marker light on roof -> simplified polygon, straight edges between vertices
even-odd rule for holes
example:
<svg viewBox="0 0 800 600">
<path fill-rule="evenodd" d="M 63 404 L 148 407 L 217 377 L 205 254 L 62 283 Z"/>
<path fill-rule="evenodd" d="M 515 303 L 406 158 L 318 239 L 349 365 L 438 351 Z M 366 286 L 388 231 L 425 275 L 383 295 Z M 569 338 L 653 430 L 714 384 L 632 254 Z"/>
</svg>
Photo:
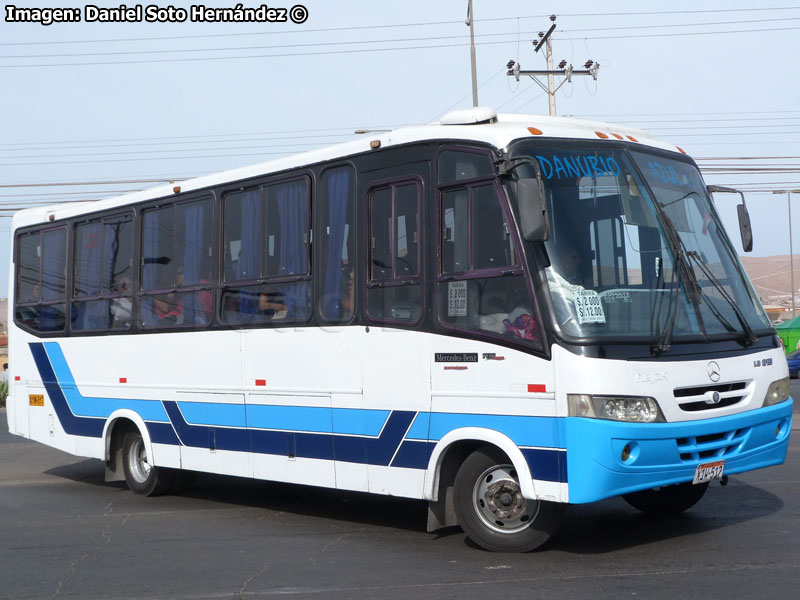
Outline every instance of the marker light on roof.
<svg viewBox="0 0 800 600">
<path fill-rule="evenodd" d="M 372 149 L 376 149 L 381 147 L 381 141 L 379 140 L 371 140 L 370 143 L 370 148 Z"/>
<path fill-rule="evenodd" d="M 677 150 L 682 153 L 685 154 L 687 154 L 686 151 L 681 148 L 676 146 Z"/>
<path fill-rule="evenodd" d="M 543 135 L 543 133 L 540 129 L 533 127 L 529 127 L 527 128 L 530 133 L 534 135 Z"/>
<path fill-rule="evenodd" d="M 176 194 L 180 193 L 181 189 L 181 187 L 179 186 L 174 186 L 172 191 Z"/>
<path fill-rule="evenodd" d="M 635 138 L 635 137 L 628 135 L 629 136 L 625 136 L 631 141 L 636 142 L 638 143 L 638 139 Z"/>
<path fill-rule="evenodd" d="M 624 140 L 624 138 L 622 135 L 615 133 L 612 132 L 612 136 L 619 140 Z"/>
<path fill-rule="evenodd" d="M 595 133 L 599 138 L 604 139 L 608 139 L 609 136 L 607 134 L 597 131 L 595 131 Z"/>
</svg>

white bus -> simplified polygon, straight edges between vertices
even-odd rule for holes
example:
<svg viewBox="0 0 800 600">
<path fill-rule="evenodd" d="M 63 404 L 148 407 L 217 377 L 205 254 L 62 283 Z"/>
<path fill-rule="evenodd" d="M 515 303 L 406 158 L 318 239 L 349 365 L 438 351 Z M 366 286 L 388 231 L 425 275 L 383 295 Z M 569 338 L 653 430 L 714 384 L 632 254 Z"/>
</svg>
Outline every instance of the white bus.
<svg viewBox="0 0 800 600">
<path fill-rule="evenodd" d="M 561 118 L 497 114 L 487 107 L 453 112 L 436 125 L 405 128 L 317 151 L 101 201 L 26 210 L 14 215 L 9 331 L 11 378 L 7 415 L 10 432 L 77 455 L 103 460 L 109 480 L 124 480 L 134 492 L 149 495 L 178 492 L 200 471 L 428 500 L 430 530 L 458 523 L 478 545 L 494 551 L 528 551 L 554 534 L 566 506 L 620 495 L 643 512 L 680 512 L 697 503 L 712 480 L 785 461 L 792 419 L 787 365 L 778 339 L 741 266 L 695 163 L 680 149 L 621 126 Z M 743 245 L 751 246 L 746 209 L 741 205 Z"/>
</svg>

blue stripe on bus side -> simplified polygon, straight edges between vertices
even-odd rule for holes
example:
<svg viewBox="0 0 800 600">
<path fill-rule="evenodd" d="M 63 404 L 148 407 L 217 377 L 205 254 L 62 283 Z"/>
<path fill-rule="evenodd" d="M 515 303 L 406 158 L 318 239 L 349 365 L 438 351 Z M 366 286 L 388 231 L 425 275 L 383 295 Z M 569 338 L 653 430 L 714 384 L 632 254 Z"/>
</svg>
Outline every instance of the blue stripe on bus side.
<svg viewBox="0 0 800 600">
<path fill-rule="evenodd" d="M 44 347 L 43 343 L 31 343 L 30 348 L 36 365 L 46 390 L 62 427 L 67 434 L 98 438 L 102 436 L 105 423 L 105 419 L 80 417 L 73 414 L 63 393 Z"/>
<path fill-rule="evenodd" d="M 43 344 L 55 377 L 54 383 L 58 383 L 73 414 L 79 417 L 93 417 L 106 418 L 118 409 L 129 409 L 137 413 L 146 421 L 168 422 L 168 418 L 160 401 L 152 400 L 92 397 L 83 396 L 78 390 L 72 373 L 58 343 L 48 342 Z"/>
<path fill-rule="evenodd" d="M 532 446 L 550 448 L 558 448 L 559 444 L 558 439 L 564 439 L 562 431 L 564 427 L 563 418 L 550 417 L 453 413 L 432 413 L 430 417 L 430 427 L 427 439 L 437 441 L 454 429 L 465 427 L 475 427 L 494 430 L 503 433 L 515 442 L 519 446 Z"/>
<path fill-rule="evenodd" d="M 84 397 L 78 391 L 72 374 L 58 343 L 30 343 L 37 368 L 64 430 L 67 434 L 101 437 L 106 417 L 119 408 L 129 408 L 144 417 L 153 442 L 194 447 L 320 459 L 420 469 L 425 469 L 436 442 L 453 429 L 470 426 L 494 429 L 507 435 L 519 446 L 541 446 L 537 448 L 521 448 L 534 479 L 567 482 L 566 450 L 556 448 L 563 426 L 563 418 L 536 417 L 355 409 L 224 404 L 95 398 Z"/>
<path fill-rule="evenodd" d="M 533 478 L 538 480 L 568 483 L 567 470 L 566 450 L 547 449 L 539 448 L 520 448 L 527 462 Z"/>
</svg>

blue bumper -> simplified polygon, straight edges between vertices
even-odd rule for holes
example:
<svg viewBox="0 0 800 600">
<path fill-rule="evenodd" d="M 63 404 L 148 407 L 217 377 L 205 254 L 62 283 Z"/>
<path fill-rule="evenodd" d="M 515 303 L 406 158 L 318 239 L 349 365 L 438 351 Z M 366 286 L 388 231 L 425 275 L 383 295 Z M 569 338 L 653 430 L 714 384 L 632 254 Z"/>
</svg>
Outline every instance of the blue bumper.
<svg viewBox="0 0 800 600">
<path fill-rule="evenodd" d="M 688 422 L 639 424 L 573 417 L 565 418 L 569 503 L 586 503 L 635 491 L 692 480 L 698 464 L 725 459 L 724 474 L 733 474 L 783 463 L 787 454 L 792 418 L 792 399 L 780 404 L 725 417 Z M 623 463 L 622 454 L 626 444 L 630 450 L 630 457 Z"/>
</svg>

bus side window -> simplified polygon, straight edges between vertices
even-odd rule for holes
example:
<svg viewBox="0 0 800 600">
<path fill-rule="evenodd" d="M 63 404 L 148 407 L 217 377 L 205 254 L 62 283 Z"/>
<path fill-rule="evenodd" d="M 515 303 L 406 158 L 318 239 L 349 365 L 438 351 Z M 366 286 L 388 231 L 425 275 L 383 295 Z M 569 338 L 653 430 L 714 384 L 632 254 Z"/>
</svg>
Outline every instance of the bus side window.
<svg viewBox="0 0 800 600">
<path fill-rule="evenodd" d="M 503 208 L 503 202 L 492 181 L 479 181 L 461 188 L 441 192 L 439 209 L 441 261 L 438 287 L 438 321 L 445 328 L 482 332 L 488 335 L 516 338 L 539 348 L 542 344 L 533 306 Z"/>
<path fill-rule="evenodd" d="M 20 252 L 18 273 L 15 318 L 17 322 L 32 329 L 44 332 L 63 331 L 65 326 L 66 304 L 66 251 L 67 233 L 65 227 L 22 235 L 19 239 Z"/>
<path fill-rule="evenodd" d="M 367 289 L 367 313 L 370 318 L 379 321 L 413 323 L 421 319 L 422 309 L 420 266 L 420 209 L 422 189 L 420 181 L 415 180 L 393 183 L 370 191 L 368 195 L 370 216 L 369 220 L 368 249 L 369 263 Z"/>
<path fill-rule="evenodd" d="M 143 211 L 142 276 L 139 309 L 139 321 L 145 327 L 156 328 L 178 326 L 194 327 L 209 325 L 213 309 L 212 278 L 213 202 L 210 197 Z"/>
<path fill-rule="evenodd" d="M 304 322 L 311 317 L 311 289 L 309 256 L 310 242 L 310 182 L 306 176 L 253 189 L 228 193 L 223 198 L 224 226 L 224 273 L 225 285 L 222 296 L 222 319 L 229 324 Z"/>
<path fill-rule="evenodd" d="M 317 209 L 321 215 L 319 239 L 321 262 L 321 294 L 317 304 L 320 317 L 327 322 L 349 322 L 354 314 L 355 296 L 354 229 L 354 172 L 352 167 L 344 166 L 326 170 L 323 174 L 317 197 Z"/>
<path fill-rule="evenodd" d="M 131 215 L 118 215 L 78 224 L 75 229 L 72 306 L 71 313 L 71 327 L 73 331 L 115 329 L 128 329 L 132 323 L 132 302 L 131 298 L 133 231 Z"/>
</svg>

